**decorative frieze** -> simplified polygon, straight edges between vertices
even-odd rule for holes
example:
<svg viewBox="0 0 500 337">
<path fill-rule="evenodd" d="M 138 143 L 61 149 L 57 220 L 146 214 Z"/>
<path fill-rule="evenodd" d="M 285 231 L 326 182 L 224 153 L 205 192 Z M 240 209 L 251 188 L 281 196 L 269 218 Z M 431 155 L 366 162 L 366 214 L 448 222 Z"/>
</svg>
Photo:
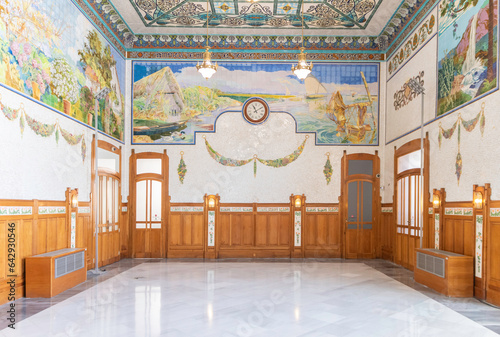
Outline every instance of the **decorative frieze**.
<svg viewBox="0 0 500 337">
<path fill-rule="evenodd" d="M 337 207 L 306 207 L 306 212 L 314 212 L 321 213 L 330 212 L 337 213 L 339 212 L 339 208 Z"/>
<path fill-rule="evenodd" d="M 66 212 L 66 207 L 52 206 L 40 206 L 38 209 L 38 214 L 65 214 Z"/>
<path fill-rule="evenodd" d="M 290 211 L 290 207 L 257 207 L 257 212 L 288 212 Z"/>
<path fill-rule="evenodd" d="M 204 210 L 205 209 L 201 206 L 173 206 L 170 208 L 171 212 L 203 212 Z"/>
<path fill-rule="evenodd" d="M 220 211 L 223 212 L 253 212 L 253 207 L 220 207 Z"/>
<path fill-rule="evenodd" d="M 17 215 L 32 215 L 32 207 L 20 206 L 0 206 L 0 216 Z"/>
<path fill-rule="evenodd" d="M 468 216 L 472 216 L 473 214 L 473 209 L 471 208 L 445 208 L 445 215 L 451 215 Z"/>
</svg>

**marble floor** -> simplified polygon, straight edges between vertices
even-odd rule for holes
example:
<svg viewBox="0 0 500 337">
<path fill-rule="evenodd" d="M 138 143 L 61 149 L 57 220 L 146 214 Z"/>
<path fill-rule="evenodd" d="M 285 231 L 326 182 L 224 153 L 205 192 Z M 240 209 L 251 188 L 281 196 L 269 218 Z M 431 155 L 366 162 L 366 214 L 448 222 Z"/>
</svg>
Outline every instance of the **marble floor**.
<svg viewBox="0 0 500 337">
<path fill-rule="evenodd" d="M 281 336 L 343 336 L 347 337 L 412 336 L 497 336 L 500 331 L 500 310 L 473 299 L 455 299 L 447 298 L 413 281 L 412 273 L 387 261 L 375 260 L 356 261 L 336 260 L 223 260 L 215 261 L 127 259 L 106 267 L 105 274 L 90 276 L 88 281 L 51 299 L 20 299 L 16 301 L 16 330 L 7 327 L 6 305 L 0 307 L 0 336 L 216 336 L 220 337 Z"/>
</svg>

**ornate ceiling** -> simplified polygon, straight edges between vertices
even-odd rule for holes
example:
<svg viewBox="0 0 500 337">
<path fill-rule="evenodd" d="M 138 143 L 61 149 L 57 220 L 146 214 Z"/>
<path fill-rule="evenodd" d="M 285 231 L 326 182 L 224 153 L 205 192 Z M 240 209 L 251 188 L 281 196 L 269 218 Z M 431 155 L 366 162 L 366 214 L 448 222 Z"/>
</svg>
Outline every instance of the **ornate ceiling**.
<svg viewBox="0 0 500 337">
<path fill-rule="evenodd" d="M 382 60 L 393 44 L 405 37 L 407 33 L 435 3 L 435 0 L 263 0 L 250 2 L 245 0 L 208 0 L 208 23 L 209 43 L 212 48 L 217 48 L 222 58 L 257 59 L 280 59 L 295 58 L 295 51 L 304 43 L 312 59 L 323 60 L 351 59 Z M 199 53 L 206 43 L 207 29 L 207 1 L 191 0 L 74 0 L 87 15 L 126 56 L 134 58 L 176 58 L 174 53 L 181 58 L 190 58 L 190 53 Z M 301 40 L 303 26 L 304 41 Z"/>
</svg>

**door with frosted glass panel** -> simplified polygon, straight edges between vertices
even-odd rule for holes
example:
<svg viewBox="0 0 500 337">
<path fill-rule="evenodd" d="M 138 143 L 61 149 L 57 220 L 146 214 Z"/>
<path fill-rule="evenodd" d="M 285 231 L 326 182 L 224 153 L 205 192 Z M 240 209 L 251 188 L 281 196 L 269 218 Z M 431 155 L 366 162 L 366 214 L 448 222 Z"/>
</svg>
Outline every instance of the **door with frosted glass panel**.
<svg viewBox="0 0 500 337">
<path fill-rule="evenodd" d="M 345 152 L 342 161 L 342 192 L 341 199 L 342 203 L 341 212 L 341 217 L 344 221 L 344 258 L 374 258 L 376 252 L 374 240 L 376 235 L 377 212 L 373 210 L 380 208 L 379 199 L 377 193 L 379 186 L 378 174 L 379 172 L 379 159 L 377 155 L 363 154 L 355 154 L 347 155 Z"/>
<path fill-rule="evenodd" d="M 165 195 L 167 195 L 166 167 L 167 163 L 165 154 L 155 153 L 143 153 L 137 154 L 133 153 L 131 160 L 131 172 L 133 178 L 131 184 L 131 199 L 133 203 L 132 216 L 132 256 L 136 258 L 159 258 L 166 257 L 166 220 L 165 211 L 168 201 Z"/>
</svg>

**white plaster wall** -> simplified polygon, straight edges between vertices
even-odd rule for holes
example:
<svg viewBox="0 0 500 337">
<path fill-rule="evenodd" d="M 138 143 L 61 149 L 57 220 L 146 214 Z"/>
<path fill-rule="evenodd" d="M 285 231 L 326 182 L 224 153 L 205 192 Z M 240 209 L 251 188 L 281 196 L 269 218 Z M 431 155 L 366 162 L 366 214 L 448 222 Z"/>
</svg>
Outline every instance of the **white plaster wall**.
<svg viewBox="0 0 500 337">
<path fill-rule="evenodd" d="M 500 112 L 498 108 L 500 101 L 500 93 L 497 91 L 461 109 L 431 123 L 424 128 L 424 132 L 429 132 L 430 148 L 430 190 L 445 188 L 447 201 L 472 201 L 472 190 L 474 184 L 481 185 L 491 183 L 493 200 L 500 200 L 500 162 L 498 146 L 496 142 L 499 133 L 498 126 L 500 122 Z M 462 173 L 459 185 L 455 173 L 455 163 L 458 150 L 458 128 L 450 139 L 443 139 L 440 149 L 438 139 L 440 123 L 444 129 L 449 129 L 457 119 L 460 113 L 465 121 L 474 118 L 480 110 L 483 103 L 486 123 L 483 137 L 478 123 L 472 132 L 467 132 L 462 126 L 461 131 L 460 151 L 462 158 Z M 383 202 L 391 202 L 393 193 L 394 145 L 398 148 L 409 141 L 420 137 L 420 129 L 386 146 L 384 157 L 385 166 L 383 180 L 384 187 Z"/>
<path fill-rule="evenodd" d="M 22 103 L 27 114 L 39 122 L 52 124 L 58 121 L 63 129 L 77 135 L 84 133 L 85 140 L 87 147 L 85 163 L 82 160 L 80 144 L 71 147 L 60 135 L 58 144 L 54 134 L 49 137 L 42 137 L 34 133 L 26 123 L 23 134 L 21 135 L 19 116 L 15 121 L 10 121 L 0 112 L 0 146 L 2 153 L 0 164 L 0 199 L 29 199 L 52 200 L 64 200 L 66 187 L 79 188 L 79 200 L 88 201 L 90 192 L 90 173 L 92 130 L 87 127 L 10 90 L 0 87 L 1 101 L 5 106 L 18 109 Z"/>
</svg>

